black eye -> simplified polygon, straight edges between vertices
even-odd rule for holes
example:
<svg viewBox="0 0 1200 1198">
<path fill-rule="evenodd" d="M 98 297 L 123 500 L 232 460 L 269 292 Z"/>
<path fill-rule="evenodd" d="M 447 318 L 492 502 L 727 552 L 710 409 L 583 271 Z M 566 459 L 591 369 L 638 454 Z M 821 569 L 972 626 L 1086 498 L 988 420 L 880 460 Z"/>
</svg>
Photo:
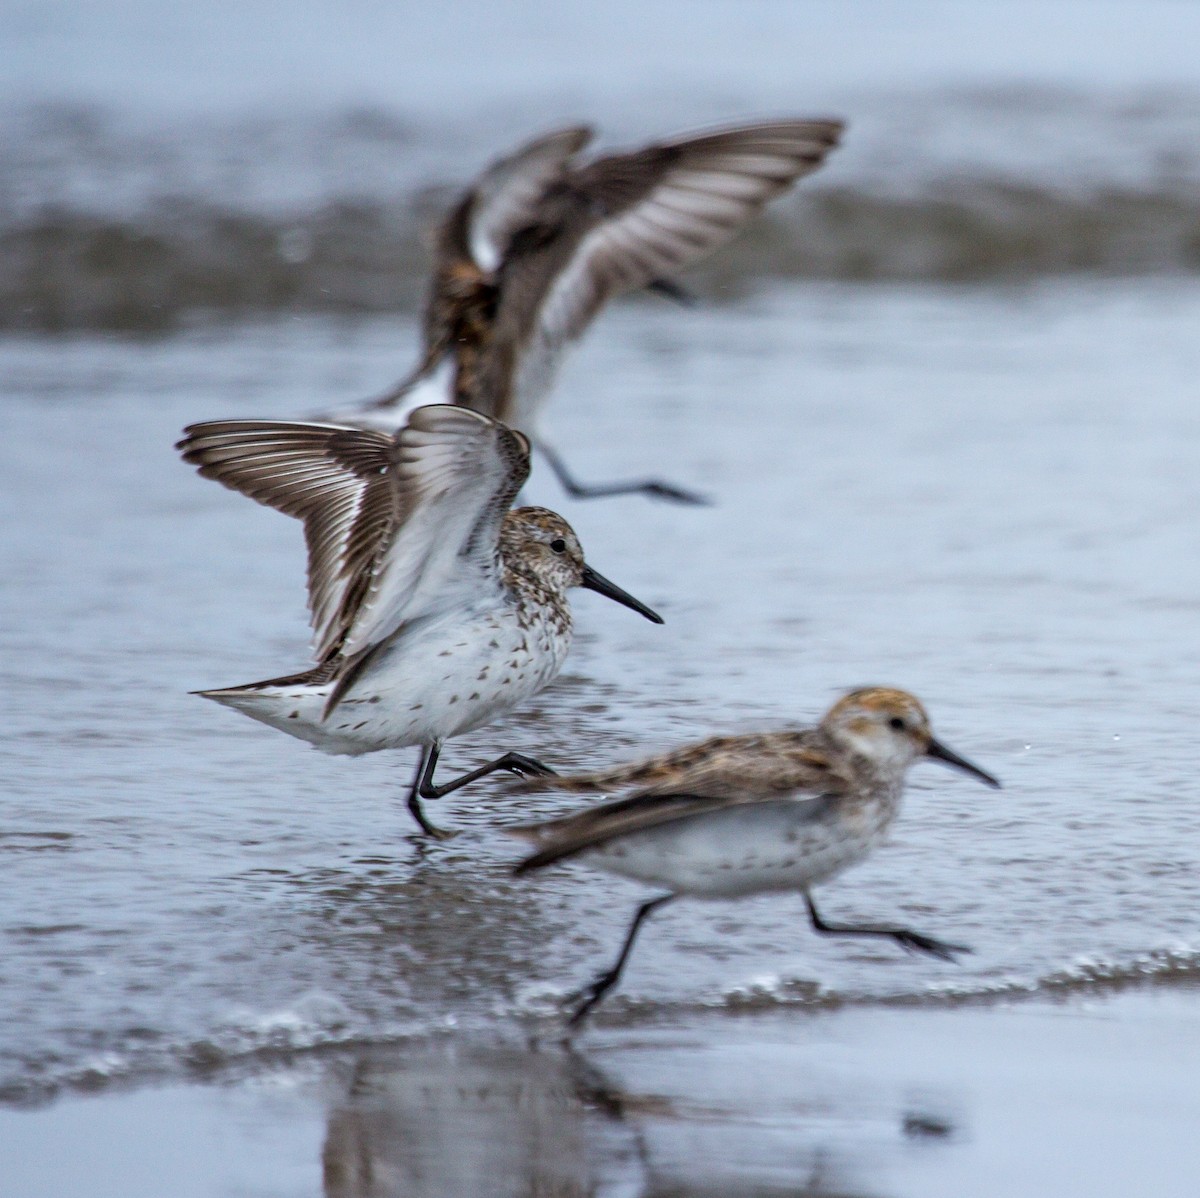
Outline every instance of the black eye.
<svg viewBox="0 0 1200 1198">
<path fill-rule="evenodd" d="M 549 543 L 549 547 L 556 553 L 563 553 L 566 549 L 566 543 L 564 539 L 560 538 L 556 538 Z"/>
<path fill-rule="evenodd" d="M 904 731 L 906 727 L 905 721 L 900 717 L 894 716 L 888 720 L 889 727 L 897 731 Z"/>
</svg>

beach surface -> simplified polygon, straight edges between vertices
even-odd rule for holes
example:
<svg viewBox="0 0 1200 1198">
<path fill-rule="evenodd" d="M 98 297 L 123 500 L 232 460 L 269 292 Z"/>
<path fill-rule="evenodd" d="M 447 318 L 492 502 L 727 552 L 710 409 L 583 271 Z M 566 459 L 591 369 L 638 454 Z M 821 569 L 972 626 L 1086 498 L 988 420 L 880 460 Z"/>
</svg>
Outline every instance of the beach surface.
<svg viewBox="0 0 1200 1198">
<path fill-rule="evenodd" d="M 914 5 L 690 2 L 550 19 L 545 7 L 464 5 L 458 27 L 415 4 L 316 5 L 303 23 L 263 0 L 188 13 L 135 0 L 77 6 L 56 22 L 19 5 L 0 12 L 0 181 L 0 562 L 0 777 L 0 1193 L 17 1195 L 902 1194 L 1195 1195 L 1200 961 L 1200 786 L 1196 785 L 1200 587 L 1200 81 L 1195 66 L 1200 6 L 1176 3 Z M 515 796 L 494 779 L 430 806 L 454 841 L 417 844 L 403 802 L 412 753 L 334 760 L 188 693 L 302 669 L 308 661 L 300 527 L 193 474 L 171 449 L 184 424 L 215 417 L 298 417 L 382 392 L 414 362 L 429 219 L 489 157 L 544 127 L 593 119 L 609 147 L 715 122 L 798 112 L 847 116 L 845 148 L 744 238 L 687 279 L 694 308 L 642 295 L 612 305 L 566 365 L 543 430 L 583 480 L 657 475 L 712 496 L 711 508 L 568 500 L 539 463 L 524 495 L 567 516 L 596 568 L 665 615 L 662 629 L 581 592 L 567 669 L 529 708 L 449 746 L 450 770 L 517 749 L 564 769 L 593 768 L 709 735 L 810 724 L 847 687 L 896 684 L 924 700 L 939 738 L 1004 781 L 999 794 L 932 764 L 916 768 L 890 843 L 818 894 L 828 918 L 899 921 L 975 950 L 954 964 L 812 935 L 799 897 L 671 906 L 646 927 L 628 974 L 570 1053 L 561 1046 L 561 1002 L 611 956 L 644 889 L 573 866 L 514 879 L 520 847 L 498 827 L 573 810 L 570 796 Z"/>
<path fill-rule="evenodd" d="M 1199 1163 L 1193 1132 L 1200 1117 L 1200 1003 L 1194 993 L 1139 991 L 1108 998 L 927 1009 L 847 1009 L 816 1014 L 745 1013 L 591 1030 L 571 1044 L 483 1040 L 449 1034 L 421 1042 L 343 1049 L 302 1058 L 271 1054 L 226 1076 L 67 1099 L 44 1110 L 0 1110 L 6 1192 L 27 1198 L 251 1195 L 276 1198 L 526 1198 L 531 1195 L 614 1196 L 943 1198 L 1154 1193 L 1165 1198 L 1193 1195 Z"/>
</svg>

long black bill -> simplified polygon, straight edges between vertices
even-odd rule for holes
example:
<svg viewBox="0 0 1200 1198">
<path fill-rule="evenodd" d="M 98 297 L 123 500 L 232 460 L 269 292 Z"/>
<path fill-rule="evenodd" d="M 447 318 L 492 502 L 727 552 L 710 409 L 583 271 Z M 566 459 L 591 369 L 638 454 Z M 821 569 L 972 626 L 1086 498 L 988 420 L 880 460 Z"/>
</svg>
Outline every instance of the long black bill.
<svg viewBox="0 0 1200 1198">
<path fill-rule="evenodd" d="M 585 564 L 580 585 L 607 597 L 639 613 L 652 622 L 660 625 L 664 622 L 661 616 Z"/>
<path fill-rule="evenodd" d="M 976 777 L 991 787 L 1001 789 L 1001 783 L 992 776 L 946 747 L 935 739 L 931 739 L 926 752 L 926 756 L 946 763 Z"/>
</svg>

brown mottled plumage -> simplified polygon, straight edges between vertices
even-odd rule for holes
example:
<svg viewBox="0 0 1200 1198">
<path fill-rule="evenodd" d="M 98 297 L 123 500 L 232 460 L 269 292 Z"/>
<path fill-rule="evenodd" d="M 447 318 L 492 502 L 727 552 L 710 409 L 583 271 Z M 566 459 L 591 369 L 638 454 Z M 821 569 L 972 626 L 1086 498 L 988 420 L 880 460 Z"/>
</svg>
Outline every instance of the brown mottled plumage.
<svg viewBox="0 0 1200 1198">
<path fill-rule="evenodd" d="M 695 792 L 733 800 L 750 785 L 756 793 L 786 793 L 810 785 L 837 785 L 829 759 L 824 755 L 815 729 L 719 736 L 634 763 L 595 772 L 555 777 L 547 785 L 533 778 L 520 789 L 549 789 L 585 793 L 599 793 L 636 788 L 640 793 L 657 794 Z M 747 777 L 742 768 L 752 762 L 752 777 Z"/>
<path fill-rule="evenodd" d="M 852 691 L 833 705 L 817 727 L 803 730 L 718 737 L 631 765 L 585 774 L 527 780 L 520 788 L 634 793 L 564 817 L 507 830 L 536 843 L 537 851 L 515 868 L 519 875 L 575 856 L 601 869 L 665 888 L 668 893 L 641 906 L 616 964 L 596 981 L 571 1020 L 576 1024 L 617 980 L 642 920 L 655 908 L 678 896 L 735 897 L 781 890 L 798 890 L 805 895 L 814 929 L 821 933 L 888 936 L 906 947 L 948 959 L 963 949 L 900 927 L 846 927 L 823 922 L 808 890 L 859 860 L 883 839 L 898 811 L 907 768 L 923 756 L 941 760 L 998 787 L 995 779 L 946 748 L 933 737 L 925 710 L 911 694 L 892 688 L 876 687 Z"/>
</svg>

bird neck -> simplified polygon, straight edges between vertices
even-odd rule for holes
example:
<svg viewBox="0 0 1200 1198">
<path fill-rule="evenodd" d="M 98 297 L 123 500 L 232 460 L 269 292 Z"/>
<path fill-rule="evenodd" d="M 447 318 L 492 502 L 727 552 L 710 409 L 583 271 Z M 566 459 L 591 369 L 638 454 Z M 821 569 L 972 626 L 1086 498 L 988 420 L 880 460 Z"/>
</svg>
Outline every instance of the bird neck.
<svg viewBox="0 0 1200 1198">
<path fill-rule="evenodd" d="M 536 570 L 518 553 L 506 553 L 501 545 L 501 565 L 504 584 L 526 623 L 549 622 L 557 632 L 565 635 L 570 633 L 572 625 L 570 605 L 565 591 Z"/>
</svg>

